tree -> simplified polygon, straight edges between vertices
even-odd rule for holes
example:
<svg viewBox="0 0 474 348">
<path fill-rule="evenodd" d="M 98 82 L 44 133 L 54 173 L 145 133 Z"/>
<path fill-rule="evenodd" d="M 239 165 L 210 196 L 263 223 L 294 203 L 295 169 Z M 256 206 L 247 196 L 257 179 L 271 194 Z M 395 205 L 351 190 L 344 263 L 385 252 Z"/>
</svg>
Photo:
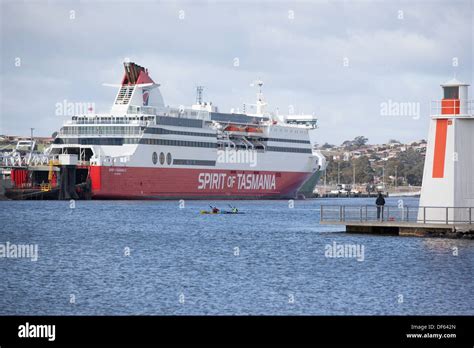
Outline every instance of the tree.
<svg viewBox="0 0 474 348">
<path fill-rule="evenodd" d="M 345 149 L 350 150 L 354 150 L 359 148 L 363 146 L 367 143 L 368 140 L 369 139 L 363 136 L 358 136 L 351 140 L 347 140 L 342 143 L 342 145 Z"/>
<path fill-rule="evenodd" d="M 332 183 L 334 184 L 338 182 L 338 164 L 339 166 L 339 179 L 341 184 L 352 184 L 353 180 L 354 168 L 355 170 L 355 181 L 357 184 L 364 183 L 373 183 L 374 171 L 371 166 L 370 160 L 366 156 L 362 156 L 350 162 L 349 161 L 335 160 L 331 157 L 328 158 L 328 162 L 326 172 L 328 183 Z"/>
<path fill-rule="evenodd" d="M 369 139 L 363 136 L 358 136 L 354 138 L 353 143 L 355 146 L 360 147 L 364 146 L 367 142 L 368 140 Z"/>
<path fill-rule="evenodd" d="M 352 146 L 353 144 L 353 142 L 349 140 L 347 140 L 343 142 L 342 145 L 344 148 L 348 148 Z"/>
<path fill-rule="evenodd" d="M 321 146 L 321 150 L 322 149 L 324 150 L 329 149 L 334 147 L 334 145 L 332 145 L 326 142 L 326 143 Z"/>
<path fill-rule="evenodd" d="M 408 184 L 413 185 L 420 186 L 422 183 L 424 164 L 424 156 L 416 151 L 412 149 L 408 149 L 407 151 L 400 153 L 399 158 L 400 162 L 404 164 L 404 168 L 403 173 L 406 178 Z"/>
<path fill-rule="evenodd" d="M 399 178 L 398 183 L 402 182 L 401 178 L 406 178 L 408 184 L 418 186 L 420 186 L 422 182 L 424 163 L 424 156 L 418 152 L 410 148 L 406 151 L 400 152 L 396 158 L 392 158 L 388 160 L 385 166 L 385 173 L 386 177 L 393 176 Z"/>
<path fill-rule="evenodd" d="M 338 182 L 338 166 L 339 168 L 339 173 L 340 183 L 348 183 L 352 182 L 352 172 L 350 168 L 350 162 L 346 161 L 338 160 L 334 160 L 333 157 L 328 157 L 327 160 L 328 160 L 327 164 L 326 173 L 328 183 L 332 183 L 334 184 Z"/>
<path fill-rule="evenodd" d="M 396 185 L 401 184 L 402 180 L 404 171 L 404 164 L 400 161 L 398 157 L 396 158 L 391 158 L 386 162 L 385 169 L 385 174 L 387 179 L 389 176 L 396 177 L 397 181 L 394 180 L 392 183 Z"/>
<path fill-rule="evenodd" d="M 369 160 L 367 156 L 362 156 L 352 161 L 354 162 L 351 164 L 354 166 L 355 170 L 355 175 L 356 183 L 372 183 L 374 178 L 374 171 Z"/>
</svg>

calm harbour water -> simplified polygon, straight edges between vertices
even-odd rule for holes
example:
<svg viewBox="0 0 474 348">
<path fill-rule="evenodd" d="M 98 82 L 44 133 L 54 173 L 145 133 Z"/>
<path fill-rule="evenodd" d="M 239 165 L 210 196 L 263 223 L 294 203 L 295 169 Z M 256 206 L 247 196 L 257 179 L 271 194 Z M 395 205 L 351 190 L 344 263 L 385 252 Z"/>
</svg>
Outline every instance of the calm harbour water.
<svg viewBox="0 0 474 348">
<path fill-rule="evenodd" d="M 200 209 L 209 209 L 208 202 L 227 209 L 227 202 L 186 201 L 184 209 L 178 209 L 178 201 L 78 201 L 74 210 L 65 201 L 0 201 L 0 243 L 38 244 L 39 259 L 35 262 L 28 259 L 0 258 L 0 315 L 139 315 L 221 314 L 314 315 L 412 314 L 423 315 L 474 315 L 474 241 L 345 234 L 341 226 L 319 225 L 319 204 L 373 204 L 374 199 L 319 199 L 295 202 L 295 209 L 288 209 L 288 201 L 232 201 L 246 214 L 238 215 L 199 215 Z M 360 262 L 353 258 L 325 258 L 325 247 L 334 244 L 356 244 L 364 246 L 364 261 Z M 406 205 L 417 205 L 417 198 L 404 199 Z M 387 204 L 396 204 L 397 198 L 389 198 Z M 453 255 L 453 247 L 458 247 L 458 256 Z M 76 303 L 70 303 L 73 294 Z M 127 247 L 131 255 L 126 256 Z"/>
</svg>

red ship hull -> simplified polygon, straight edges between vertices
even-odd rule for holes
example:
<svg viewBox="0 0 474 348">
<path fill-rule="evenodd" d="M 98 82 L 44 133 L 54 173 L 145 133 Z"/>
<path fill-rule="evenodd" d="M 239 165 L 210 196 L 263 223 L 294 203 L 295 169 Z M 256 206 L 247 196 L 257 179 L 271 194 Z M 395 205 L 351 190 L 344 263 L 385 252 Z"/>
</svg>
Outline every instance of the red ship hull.
<svg viewBox="0 0 474 348">
<path fill-rule="evenodd" d="M 312 174 L 305 172 L 236 171 L 222 170 L 161 168 L 92 166 L 90 166 L 90 172 L 92 195 L 92 199 L 207 199 L 211 198 L 218 199 L 265 199 L 294 198 L 298 189 Z"/>
</svg>

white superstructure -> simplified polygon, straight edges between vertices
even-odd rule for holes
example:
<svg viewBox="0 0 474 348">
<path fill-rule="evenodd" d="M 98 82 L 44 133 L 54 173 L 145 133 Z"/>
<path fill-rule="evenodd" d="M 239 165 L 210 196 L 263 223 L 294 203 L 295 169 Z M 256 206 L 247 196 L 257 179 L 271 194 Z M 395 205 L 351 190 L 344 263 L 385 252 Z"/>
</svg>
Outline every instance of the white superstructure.
<svg viewBox="0 0 474 348">
<path fill-rule="evenodd" d="M 121 176 L 135 177 L 137 187 L 131 189 L 127 196 L 144 196 L 148 197 L 175 196 L 183 191 L 183 196 L 208 195 L 229 195 L 235 197 L 291 196 L 314 173 L 320 169 L 321 158 L 313 155 L 308 131 L 317 128 L 317 117 L 307 115 L 282 117 L 267 112 L 262 90 L 263 81 L 256 81 L 259 87 L 256 104 L 256 113 L 221 113 L 215 105 L 202 101 L 202 87 L 199 92 L 197 103 L 189 107 L 169 107 L 165 106 L 159 87 L 148 75 L 148 70 L 133 63 L 125 63 L 125 74 L 110 112 L 106 114 L 87 114 L 74 116 L 61 129 L 50 150 L 52 154 L 77 154 L 79 165 L 89 166 L 92 179 L 101 184 L 96 186 L 96 195 L 114 196 L 114 189 L 119 194 L 119 187 L 109 187 L 103 184 Z M 179 184 L 171 190 L 156 187 L 157 183 L 149 177 L 171 174 L 187 183 L 181 191 Z M 232 184 L 230 177 L 241 184 Z M 148 170 L 160 170 L 151 175 Z"/>
</svg>

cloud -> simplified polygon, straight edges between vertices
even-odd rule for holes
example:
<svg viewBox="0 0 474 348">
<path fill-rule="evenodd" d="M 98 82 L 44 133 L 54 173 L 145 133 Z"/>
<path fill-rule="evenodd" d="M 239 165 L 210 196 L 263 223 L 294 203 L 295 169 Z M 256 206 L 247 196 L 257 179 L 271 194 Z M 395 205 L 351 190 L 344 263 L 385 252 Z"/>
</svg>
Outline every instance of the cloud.
<svg viewBox="0 0 474 348">
<path fill-rule="evenodd" d="M 98 110 L 107 111 L 117 91 L 100 86 L 104 82 L 118 82 L 123 74 L 122 61 L 126 57 L 149 68 L 154 79 L 162 85 L 161 89 L 167 105 L 190 105 L 195 99 L 195 85 L 206 85 L 205 96 L 224 111 L 255 101 L 255 90 L 249 87 L 250 82 L 259 77 L 265 81 L 264 92 L 272 110 L 286 111 L 291 104 L 297 112 L 316 113 L 320 118 L 320 129 L 315 133 L 319 143 L 338 143 L 362 134 L 375 143 L 394 137 L 407 141 L 426 137 L 428 124 L 426 117 L 412 123 L 405 118 L 385 118 L 380 115 L 380 103 L 389 99 L 402 102 L 420 102 L 422 112 L 428 113 L 429 100 L 439 98 L 439 84 L 454 74 L 468 82 L 472 77 L 472 6 L 470 1 L 454 1 L 448 7 L 437 1 L 388 2 L 370 1 L 245 2 L 221 1 L 88 1 L 72 3 L 39 1 L 32 2 L 2 1 L 1 6 L 1 85 L 2 89 L 0 133 L 28 134 L 30 127 L 35 127 L 37 134 L 50 135 L 63 121 L 54 116 L 54 105 L 64 100 L 96 103 Z M 14 67 L 15 57 L 21 57 L 22 67 Z M 459 61 L 459 67 L 452 68 L 453 57 Z M 233 65 L 235 57 L 239 60 L 239 67 Z"/>
</svg>

